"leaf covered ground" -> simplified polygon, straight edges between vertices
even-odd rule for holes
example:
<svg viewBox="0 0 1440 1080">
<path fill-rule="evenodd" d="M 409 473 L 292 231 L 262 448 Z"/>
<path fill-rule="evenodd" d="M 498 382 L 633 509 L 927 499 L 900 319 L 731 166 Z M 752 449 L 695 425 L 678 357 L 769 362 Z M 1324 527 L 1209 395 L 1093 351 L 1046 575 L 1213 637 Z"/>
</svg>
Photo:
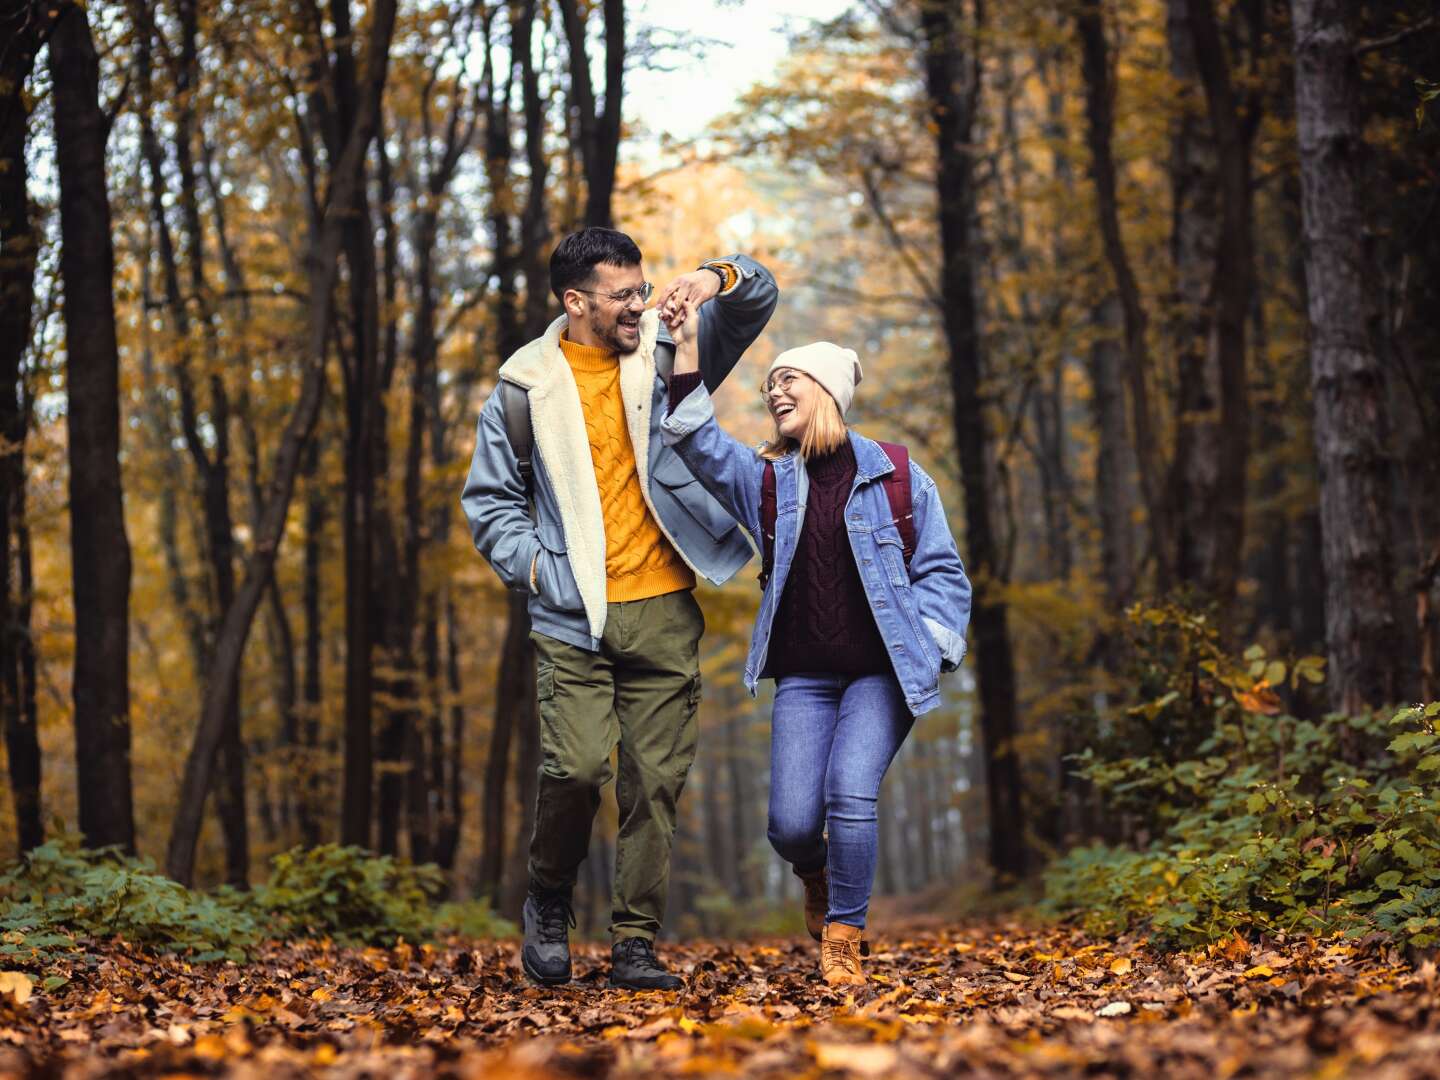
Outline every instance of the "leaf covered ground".
<svg viewBox="0 0 1440 1080">
<path fill-rule="evenodd" d="M 879 936 L 868 964 L 873 984 L 854 996 L 828 990 L 819 982 L 810 941 L 665 944 L 661 953 L 688 977 L 685 992 L 640 994 L 607 989 L 608 950 L 598 944 L 576 946 L 576 981 L 558 990 L 531 989 L 517 976 L 515 943 L 343 950 L 323 943 L 268 947 L 252 963 L 197 965 L 113 946 L 69 972 L 69 982 L 50 991 L 13 979 L 0 988 L 0 1077 L 227 1075 L 241 1077 L 657 1077 L 743 1074 L 763 1076 L 929 1077 L 968 1072 L 997 1076 L 1067 1075 L 1220 1078 L 1249 1075 L 1411 1077 L 1440 1076 L 1440 983 L 1433 960 L 1410 961 L 1382 944 L 1304 940 L 1252 946 L 1237 938 L 1200 953 L 1156 953 L 1135 940 L 1096 940 L 1067 927 L 993 923 L 916 929 Z"/>
</svg>

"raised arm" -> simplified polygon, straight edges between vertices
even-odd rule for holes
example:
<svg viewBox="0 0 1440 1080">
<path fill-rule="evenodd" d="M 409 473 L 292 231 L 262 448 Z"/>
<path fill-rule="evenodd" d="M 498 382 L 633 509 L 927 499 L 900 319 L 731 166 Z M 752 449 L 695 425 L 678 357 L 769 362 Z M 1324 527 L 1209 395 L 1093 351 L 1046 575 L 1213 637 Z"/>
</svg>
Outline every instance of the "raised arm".
<svg viewBox="0 0 1440 1080">
<path fill-rule="evenodd" d="M 668 319 L 686 303 L 693 302 L 699 310 L 699 323 L 702 331 L 699 341 L 698 367 L 707 389 L 712 392 L 724 381 L 745 351 L 764 329 L 778 301 L 778 288 L 771 272 L 749 256 L 735 254 L 722 259 L 709 260 L 701 269 L 676 279 L 662 289 L 657 299 L 662 315 Z M 659 342 L 669 343 L 674 341 L 662 320 Z M 724 277 L 712 271 L 709 266 L 722 271 Z"/>
<path fill-rule="evenodd" d="M 713 497 L 759 542 L 759 493 L 764 464 L 755 451 L 726 433 L 718 424 L 709 393 L 702 381 L 703 338 L 708 326 L 697 314 L 697 306 L 692 300 L 683 303 L 672 330 L 676 346 L 675 365 L 670 385 L 669 407 L 661 428 L 665 445 L 673 447 L 693 474 Z"/>
</svg>

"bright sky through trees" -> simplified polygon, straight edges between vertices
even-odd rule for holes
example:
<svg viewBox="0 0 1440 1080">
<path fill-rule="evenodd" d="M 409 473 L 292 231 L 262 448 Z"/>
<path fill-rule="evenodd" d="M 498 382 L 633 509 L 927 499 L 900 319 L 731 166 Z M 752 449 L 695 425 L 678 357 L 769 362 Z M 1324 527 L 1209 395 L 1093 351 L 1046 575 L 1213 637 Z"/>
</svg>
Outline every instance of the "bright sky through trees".
<svg viewBox="0 0 1440 1080">
<path fill-rule="evenodd" d="M 643 127 L 650 135 L 686 139 L 699 135 L 711 120 L 734 107 L 740 95 L 755 82 L 771 78 L 788 48 L 789 33 L 840 15 L 849 6 L 841 0 L 741 0 L 737 3 L 675 3 L 670 0 L 640 0 L 634 11 L 635 24 L 652 26 L 683 39 L 707 39 L 713 44 L 687 57 L 684 52 L 668 53 L 664 62 L 669 71 L 649 70 L 640 63 L 627 72 L 626 120 L 629 125 Z M 631 144 L 631 153 L 648 150 Z"/>
</svg>

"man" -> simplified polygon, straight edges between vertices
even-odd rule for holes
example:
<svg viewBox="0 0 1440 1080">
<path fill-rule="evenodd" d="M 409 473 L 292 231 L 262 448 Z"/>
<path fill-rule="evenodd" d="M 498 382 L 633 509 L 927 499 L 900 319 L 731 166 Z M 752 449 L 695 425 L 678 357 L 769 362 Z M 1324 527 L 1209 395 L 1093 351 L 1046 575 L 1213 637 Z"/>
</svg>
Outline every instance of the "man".
<svg viewBox="0 0 1440 1080">
<path fill-rule="evenodd" d="M 698 645 L 704 620 L 691 592 L 699 575 L 721 584 L 749 561 L 751 546 L 731 517 L 703 489 L 659 435 L 673 344 L 661 330 L 636 243 L 615 229 L 590 228 L 565 236 L 550 258 L 550 288 L 565 310 L 541 338 L 523 347 L 500 368 L 500 384 L 481 409 L 475 453 L 461 500 L 477 547 L 509 587 L 528 591 L 537 664 L 542 759 L 523 922 L 522 968 L 541 986 L 570 980 L 571 894 L 617 743 L 619 824 L 613 894 L 611 987 L 677 990 L 683 983 L 658 961 L 652 944 L 663 922 L 677 801 L 695 754 L 699 692 Z M 664 288 L 659 308 L 673 314 L 685 300 L 701 303 L 700 364 L 706 386 L 716 388 L 767 323 L 779 295 L 771 274 L 752 259 L 739 255 L 707 262 Z"/>
</svg>

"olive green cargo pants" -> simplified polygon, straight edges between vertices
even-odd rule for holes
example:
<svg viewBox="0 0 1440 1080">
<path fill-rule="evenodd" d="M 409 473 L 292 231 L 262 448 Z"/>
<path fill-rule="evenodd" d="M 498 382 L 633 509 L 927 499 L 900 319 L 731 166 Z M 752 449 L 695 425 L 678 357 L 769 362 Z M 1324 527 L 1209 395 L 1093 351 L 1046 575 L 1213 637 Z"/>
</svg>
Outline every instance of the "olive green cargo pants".
<svg viewBox="0 0 1440 1080">
<path fill-rule="evenodd" d="M 545 889 L 571 889 L 586 853 L 602 787 L 615 774 L 619 821 L 612 902 L 611 938 L 644 937 L 653 941 L 662 924 L 667 896 L 677 803 L 696 752 L 698 729 L 696 715 L 700 691 L 698 646 L 705 619 L 690 590 L 609 605 L 600 651 L 593 653 L 538 633 L 531 635 L 537 651 L 537 690 L 542 758 L 529 868 L 532 882 Z M 609 760 L 618 743 L 618 773 Z"/>
</svg>

